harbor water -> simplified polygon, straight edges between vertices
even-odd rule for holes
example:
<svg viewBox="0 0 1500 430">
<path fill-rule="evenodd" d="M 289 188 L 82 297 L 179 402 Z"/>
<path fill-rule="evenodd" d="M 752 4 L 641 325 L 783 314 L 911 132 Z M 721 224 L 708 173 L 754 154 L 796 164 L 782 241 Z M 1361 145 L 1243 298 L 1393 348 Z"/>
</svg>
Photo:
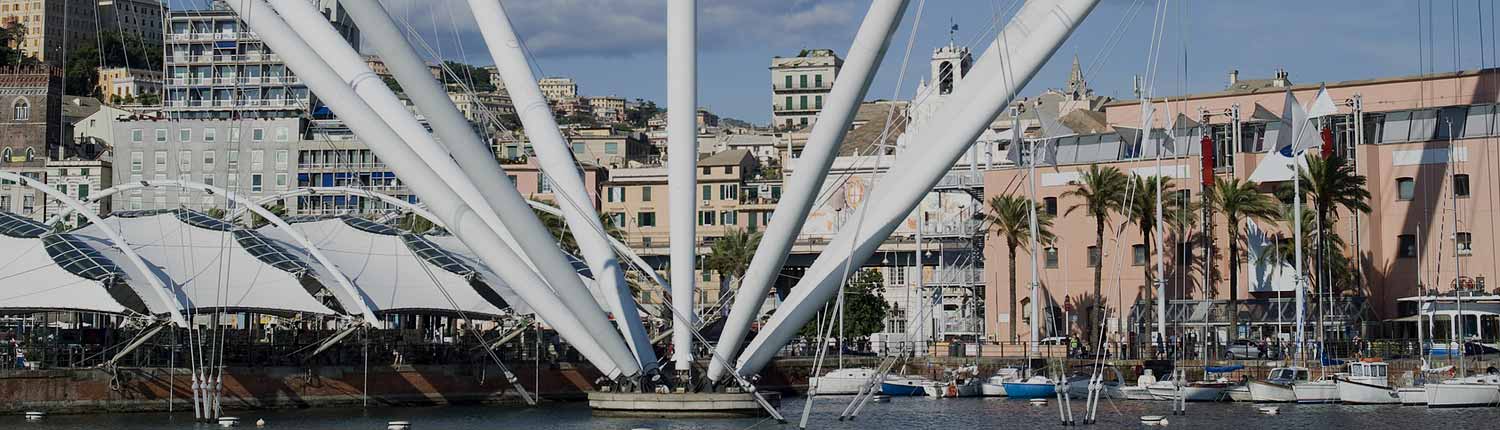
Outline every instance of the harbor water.
<svg viewBox="0 0 1500 430">
<path fill-rule="evenodd" d="M 255 421 L 264 419 L 266 429 L 309 430 L 385 429 L 387 421 L 411 421 L 413 429 L 430 430 L 550 429 L 565 430 L 671 429 L 686 430 L 792 429 L 803 408 L 805 397 L 785 398 L 781 410 L 791 423 L 783 425 L 766 418 L 744 419 L 649 419 L 593 417 L 587 405 L 581 402 L 551 403 L 532 408 L 504 406 L 378 407 L 363 409 L 314 409 L 229 412 L 241 419 L 239 428 L 255 428 Z M 1100 406 L 1098 424 L 1078 428 L 1111 429 L 1147 427 L 1139 422 L 1142 415 L 1165 415 L 1170 422 L 1167 428 L 1239 430 L 1268 429 L 1409 429 L 1440 428 L 1445 430 L 1494 429 L 1500 420 L 1500 407 L 1461 409 L 1430 409 L 1423 407 L 1331 405 L 1281 405 L 1279 415 L 1260 415 L 1250 403 L 1189 404 L 1187 416 L 1172 416 L 1167 402 L 1105 401 Z M 932 429 L 1045 428 L 1059 425 L 1056 403 L 1038 407 L 1022 401 L 993 398 L 952 399 L 898 398 L 889 403 L 870 403 L 857 420 L 840 422 L 836 419 L 850 397 L 820 397 L 815 401 L 809 429 Z M 209 429 L 218 425 L 193 423 L 190 412 L 174 414 L 140 413 L 85 415 L 54 415 L 37 422 L 28 422 L 20 415 L 0 417 L 0 429 L 37 430 L 154 429 Z M 1075 418 L 1083 418 L 1083 401 L 1074 400 Z"/>
</svg>

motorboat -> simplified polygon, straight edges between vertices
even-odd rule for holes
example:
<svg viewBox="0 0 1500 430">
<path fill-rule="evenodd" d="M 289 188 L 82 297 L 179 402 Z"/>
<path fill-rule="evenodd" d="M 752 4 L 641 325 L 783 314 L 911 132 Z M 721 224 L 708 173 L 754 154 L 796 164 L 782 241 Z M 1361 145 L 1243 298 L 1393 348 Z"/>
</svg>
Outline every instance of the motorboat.
<svg viewBox="0 0 1500 430">
<path fill-rule="evenodd" d="M 1120 371 L 1115 366 L 1104 366 L 1101 384 L 1103 389 L 1102 397 L 1108 399 L 1125 399 L 1126 397 L 1123 391 L 1124 378 Z M 1081 373 L 1069 378 L 1068 387 L 1069 395 L 1078 398 L 1087 398 L 1089 387 L 1092 377 L 1092 371 L 1085 374 Z"/>
<path fill-rule="evenodd" d="M 1340 401 L 1349 404 L 1401 404 L 1401 399 L 1396 390 L 1391 386 L 1388 375 L 1388 363 L 1376 361 L 1362 361 L 1350 363 L 1348 375 L 1335 381 Z"/>
<path fill-rule="evenodd" d="M 946 382 L 940 381 L 935 381 L 924 387 L 928 397 L 937 398 L 948 398 L 979 397 L 983 394 L 982 381 L 976 378 L 970 377 L 968 378 L 955 378 Z"/>
<path fill-rule="evenodd" d="M 1024 380 L 1023 376 L 1023 370 L 1018 368 L 1002 368 L 981 385 L 982 395 L 988 397 L 1003 397 L 1007 395 L 1003 384 L 1009 382 L 1021 382 Z"/>
<path fill-rule="evenodd" d="M 1051 378 L 1044 376 L 1036 375 L 1024 381 L 1014 382 L 1007 382 L 1003 384 L 1007 396 L 1011 398 L 1022 399 L 1044 399 L 1056 395 L 1058 387 Z"/>
<path fill-rule="evenodd" d="M 1252 401 L 1258 403 L 1269 403 L 1296 402 L 1297 398 L 1292 386 L 1309 381 L 1310 373 L 1308 369 L 1301 367 L 1283 367 L 1273 369 L 1265 380 L 1251 381 L 1246 384 Z"/>
<path fill-rule="evenodd" d="M 869 386 L 876 373 L 873 369 L 865 368 L 844 368 L 831 371 L 821 377 L 810 378 L 809 385 L 814 390 L 816 395 L 851 395 L 858 394 Z M 891 379 L 888 374 L 886 379 Z"/>
<path fill-rule="evenodd" d="M 905 376 L 901 377 L 889 377 L 885 380 L 881 382 L 881 393 L 895 397 L 909 397 L 925 395 L 925 387 L 931 384 L 933 381 L 927 378 L 918 376 Z"/>
<path fill-rule="evenodd" d="M 1223 400 L 1226 391 L 1231 385 L 1229 381 L 1225 379 L 1179 383 L 1182 370 L 1179 370 L 1179 378 L 1159 381 L 1148 386 L 1148 389 L 1154 400 L 1176 400 L 1180 395 L 1183 400 L 1191 402 L 1214 402 Z"/>
<path fill-rule="evenodd" d="M 1343 374 L 1335 374 L 1335 375 L 1308 382 L 1295 384 L 1292 387 L 1298 403 L 1332 403 L 1340 401 L 1336 381 L 1345 375 Z"/>
<path fill-rule="evenodd" d="M 1148 387 L 1157 381 L 1151 369 L 1145 369 L 1143 374 L 1139 377 L 1134 385 L 1125 385 L 1120 387 L 1121 393 L 1126 400 L 1155 400 Z"/>
<path fill-rule="evenodd" d="M 1430 382 L 1424 385 L 1428 408 L 1455 407 L 1475 407 L 1500 405 L 1500 375 L 1490 374 L 1451 379 L 1436 383 Z"/>
<path fill-rule="evenodd" d="M 1247 384 L 1236 384 L 1225 390 L 1226 396 L 1233 402 L 1251 402 L 1252 398 Z"/>
</svg>

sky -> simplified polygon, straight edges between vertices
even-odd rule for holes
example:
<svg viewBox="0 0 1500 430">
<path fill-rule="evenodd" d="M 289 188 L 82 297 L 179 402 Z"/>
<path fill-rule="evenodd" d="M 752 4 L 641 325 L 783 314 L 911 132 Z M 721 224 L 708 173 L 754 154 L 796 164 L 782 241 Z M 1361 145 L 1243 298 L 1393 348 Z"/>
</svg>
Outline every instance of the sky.
<svg viewBox="0 0 1500 430">
<path fill-rule="evenodd" d="M 1229 71 L 1239 69 L 1241 79 L 1269 78 L 1278 68 L 1286 68 L 1293 83 L 1349 80 L 1479 68 L 1496 64 L 1496 6 L 1488 0 L 1271 0 L 1237 1 L 1104 0 L 1021 93 L 1025 96 L 1064 86 L 1073 57 L 1077 55 L 1096 94 L 1131 99 L 1134 75 L 1146 75 L 1155 15 L 1163 15 L 1153 95 L 1157 97 L 1224 89 Z M 844 55 L 868 6 L 868 0 L 699 0 L 699 104 L 715 113 L 761 124 L 769 121 L 771 100 L 769 64 L 773 56 L 792 56 L 804 48 L 830 48 Z M 576 78 L 581 95 L 665 100 L 665 0 L 502 0 L 530 51 L 539 74 Z M 1019 7 L 1020 0 L 911 0 L 901 27 L 896 32 L 866 99 L 909 99 L 919 79 L 927 78 L 931 51 L 950 42 L 973 48 L 976 56 L 994 39 L 994 29 Z M 491 62 L 465 0 L 382 0 L 397 19 L 407 21 L 443 58 L 485 66 Z M 900 79 L 907 41 L 914 36 L 904 79 Z M 192 0 L 172 0 L 175 6 Z"/>
</svg>

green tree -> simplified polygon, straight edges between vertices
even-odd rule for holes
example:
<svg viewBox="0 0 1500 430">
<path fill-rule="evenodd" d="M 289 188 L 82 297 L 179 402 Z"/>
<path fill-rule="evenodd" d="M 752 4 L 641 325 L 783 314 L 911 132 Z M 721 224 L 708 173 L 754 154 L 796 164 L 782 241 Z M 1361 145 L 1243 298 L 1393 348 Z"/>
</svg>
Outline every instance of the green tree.
<svg viewBox="0 0 1500 430">
<path fill-rule="evenodd" d="M 992 197 L 988 203 L 989 212 L 984 215 L 992 233 L 1004 239 L 1008 250 L 1009 274 L 1009 334 L 1012 341 L 1017 340 L 1017 327 L 1019 323 L 1019 314 L 1017 308 L 1017 251 L 1021 246 L 1030 244 L 1031 240 L 1030 224 L 1031 208 L 1037 205 L 1028 198 L 1015 195 L 1009 194 Z M 1051 230 L 1053 219 L 1045 210 L 1037 208 L 1036 212 L 1040 244 L 1050 244 L 1056 239 Z"/>
<path fill-rule="evenodd" d="M 1305 201 L 1310 203 L 1316 217 L 1314 222 L 1319 240 L 1315 243 L 1318 271 L 1316 276 L 1321 277 L 1333 244 L 1322 239 L 1334 236 L 1333 230 L 1339 216 L 1336 210 L 1340 208 L 1349 212 L 1369 213 L 1371 209 L 1368 203 L 1371 195 L 1366 186 L 1368 181 L 1365 176 L 1359 175 L 1345 157 L 1336 155 L 1326 159 L 1318 156 L 1308 157 L 1307 168 L 1299 172 L 1300 185 Z M 1318 279 L 1332 291 L 1336 288 L 1331 279 Z"/>
<path fill-rule="evenodd" d="M 718 273 L 724 278 L 737 280 L 743 277 L 758 246 L 761 239 L 761 233 L 740 229 L 730 232 L 724 236 L 714 241 L 709 253 L 704 260 L 704 268 Z"/>
<path fill-rule="evenodd" d="M 1111 214 L 1122 210 L 1129 179 L 1119 169 L 1112 166 L 1102 167 L 1096 164 L 1083 171 L 1078 179 L 1072 182 L 1075 188 L 1066 192 L 1061 196 L 1076 198 L 1083 201 L 1068 208 L 1066 215 L 1081 209 L 1094 219 L 1096 226 L 1096 236 L 1095 249 L 1098 253 L 1098 260 L 1094 266 L 1094 297 L 1102 299 L 1103 253 L 1105 226 Z M 1102 322 L 1104 306 L 1100 300 L 1089 304 L 1086 310 L 1086 326 L 1091 345 L 1097 345 L 1101 334 L 1097 325 Z"/>
<path fill-rule="evenodd" d="M 444 61 L 445 66 L 462 80 L 464 85 L 468 85 L 474 92 L 491 92 L 497 89 L 491 82 L 491 73 L 488 69 L 458 62 L 452 61 Z M 442 81 L 449 82 L 451 77 L 444 71 Z"/>
<path fill-rule="evenodd" d="M 635 100 L 634 107 L 627 108 L 626 113 L 627 122 L 632 126 L 638 128 L 645 128 L 650 118 L 664 111 L 656 105 L 654 101 L 639 99 Z"/>
<path fill-rule="evenodd" d="M 69 51 L 64 68 L 65 91 L 68 95 L 85 96 L 97 96 L 98 72 L 100 68 L 110 68 L 123 67 L 135 69 L 162 70 L 162 51 L 147 46 L 138 36 L 117 31 L 99 32 L 98 44 L 85 44 Z"/>
<path fill-rule="evenodd" d="M 1151 309 L 1154 304 L 1155 282 L 1155 273 L 1151 261 L 1156 241 L 1156 229 L 1159 222 L 1165 219 L 1165 227 L 1171 227 L 1173 231 L 1180 230 L 1180 223 L 1196 205 L 1173 196 L 1178 195 L 1175 185 L 1170 179 L 1158 176 L 1145 177 L 1132 176 L 1133 184 L 1130 193 L 1131 201 L 1123 209 L 1126 223 L 1135 225 L 1141 234 L 1147 262 L 1143 267 L 1143 279 L 1149 280 L 1145 286 L 1146 308 Z M 1161 189 L 1162 214 L 1158 214 L 1156 208 L 1159 185 Z"/>
<path fill-rule="evenodd" d="M 253 229 L 257 229 L 269 223 L 269 221 L 258 214 L 251 212 L 251 218 L 250 227 Z M 278 203 L 265 209 L 278 217 L 283 217 L 286 215 L 287 211 L 286 207 L 282 204 Z"/>
<path fill-rule="evenodd" d="M 0 66 L 37 65 L 39 61 L 18 48 L 26 33 L 26 27 L 19 23 L 13 23 L 7 26 L 0 26 Z"/>
<path fill-rule="evenodd" d="M 417 234 L 423 234 L 437 227 L 432 221 L 414 213 L 408 213 L 401 216 L 397 225 L 399 228 Z"/>
<path fill-rule="evenodd" d="M 1279 218 L 1281 209 L 1278 201 L 1273 197 L 1258 190 L 1258 183 L 1251 181 L 1244 181 L 1237 178 L 1215 178 L 1214 185 L 1209 189 L 1208 202 L 1215 213 L 1222 214 L 1227 221 L 1226 228 L 1229 238 L 1228 248 L 1229 268 L 1230 341 L 1237 337 L 1238 319 L 1238 288 L 1240 260 L 1240 243 L 1243 239 L 1240 228 L 1241 224 L 1244 220 L 1253 220 L 1269 222 Z"/>
<path fill-rule="evenodd" d="M 866 341 L 870 335 L 883 331 L 891 306 L 884 298 L 885 290 L 881 273 L 873 269 L 865 269 L 851 275 L 844 285 L 843 340 Z M 817 331 L 819 320 L 827 322 L 827 316 L 811 320 L 799 330 L 799 336 L 815 340 L 823 334 Z M 835 298 L 827 304 L 830 311 L 839 312 L 832 307 L 836 302 Z M 836 337 L 841 335 L 834 331 L 832 335 Z"/>
</svg>

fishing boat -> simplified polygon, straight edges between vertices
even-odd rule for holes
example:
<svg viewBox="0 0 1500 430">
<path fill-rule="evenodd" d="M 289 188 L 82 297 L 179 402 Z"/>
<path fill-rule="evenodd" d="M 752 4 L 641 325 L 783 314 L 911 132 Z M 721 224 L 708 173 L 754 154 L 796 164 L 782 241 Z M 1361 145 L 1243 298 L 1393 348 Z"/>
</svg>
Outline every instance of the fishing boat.
<svg viewBox="0 0 1500 430">
<path fill-rule="evenodd" d="M 881 393 L 895 397 L 909 397 L 925 395 L 925 387 L 931 384 L 933 381 L 927 378 L 918 376 L 912 376 L 896 377 L 892 376 L 881 382 Z"/>
<path fill-rule="evenodd" d="M 1396 390 L 1391 386 L 1388 375 L 1388 364 L 1380 361 L 1362 361 L 1350 364 L 1348 375 L 1335 381 L 1340 401 L 1347 404 L 1401 404 L 1401 399 Z"/>
<path fill-rule="evenodd" d="M 1297 397 L 1292 387 L 1297 384 L 1309 382 L 1310 372 L 1307 368 L 1293 366 L 1272 369 L 1268 379 L 1248 382 L 1247 387 L 1252 401 L 1258 403 L 1284 403 L 1297 402 Z"/>
<path fill-rule="evenodd" d="M 1057 387 L 1052 379 L 1045 376 L 1036 375 L 1024 381 L 1014 382 L 1008 382 L 1003 384 L 1007 396 L 1011 398 L 1022 399 L 1047 399 L 1057 394 Z"/>
<path fill-rule="evenodd" d="M 823 376 L 811 378 L 809 387 L 814 387 L 815 395 L 852 395 L 857 394 L 865 387 L 869 386 L 871 379 L 875 377 L 875 370 L 867 368 L 846 368 L 832 370 Z M 887 379 L 892 378 L 887 375 Z"/>
<path fill-rule="evenodd" d="M 1500 406 L 1500 375 L 1487 374 L 1483 375 L 1456 378 L 1437 383 L 1429 383 L 1424 385 L 1428 408 Z"/>
<path fill-rule="evenodd" d="M 1157 381 L 1151 369 L 1145 369 L 1143 374 L 1139 377 L 1134 385 L 1123 386 L 1120 388 L 1122 396 L 1127 400 L 1155 400 L 1154 396 L 1150 393 L 1149 386 Z"/>
<path fill-rule="evenodd" d="M 1022 382 L 1024 379 L 1022 369 L 1016 368 L 1005 368 L 1000 370 L 981 385 L 981 391 L 983 396 L 990 397 L 1003 397 L 1007 395 L 1003 384 L 1010 382 Z"/>
</svg>

